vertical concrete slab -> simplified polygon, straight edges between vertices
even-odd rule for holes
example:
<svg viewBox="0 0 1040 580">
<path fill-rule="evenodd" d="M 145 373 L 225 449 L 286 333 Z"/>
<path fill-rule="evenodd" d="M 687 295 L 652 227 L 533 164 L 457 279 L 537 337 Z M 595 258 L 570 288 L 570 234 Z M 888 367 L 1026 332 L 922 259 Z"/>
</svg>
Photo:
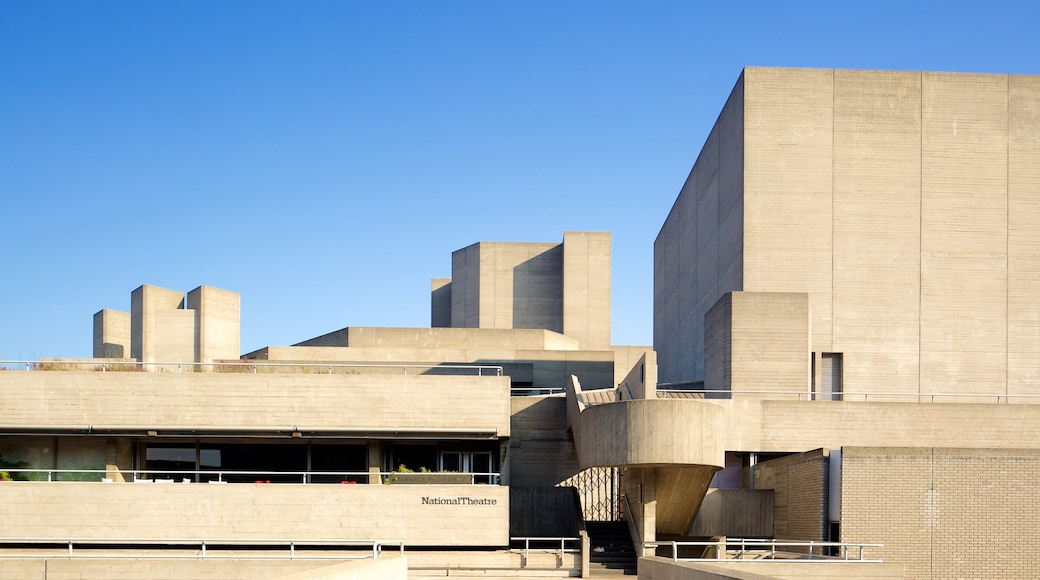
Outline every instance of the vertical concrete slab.
<svg viewBox="0 0 1040 580">
<path fill-rule="evenodd" d="M 240 297 L 238 293 L 207 286 L 200 286 L 187 294 L 187 308 L 194 311 L 195 325 L 195 345 L 194 361 L 208 363 L 219 360 L 237 360 L 240 355 Z"/>
<path fill-rule="evenodd" d="M 435 278 L 431 282 L 431 328 L 446 328 L 451 327 L 452 290 L 451 279 Z"/>
<path fill-rule="evenodd" d="M 732 291 L 743 290 L 743 240 L 744 218 L 743 193 L 744 187 L 744 78 L 742 73 L 717 121 L 718 135 L 719 159 L 718 181 L 719 185 L 718 220 L 718 295 Z"/>
<path fill-rule="evenodd" d="M 167 313 L 184 308 L 184 293 L 149 285 L 143 285 L 131 292 L 131 357 L 140 362 L 157 362 L 160 352 L 167 354 L 168 349 L 163 347 L 172 338 L 174 343 L 183 343 L 183 337 L 164 335 L 163 326 L 160 322 L 161 313 Z M 193 343 L 194 331 L 193 314 L 189 342 Z M 193 358 L 195 348 L 192 343 L 189 357 L 185 361 Z M 179 328 L 176 332 L 183 332 L 183 328 Z M 184 350 L 182 344 L 180 350 Z"/>
<path fill-rule="evenodd" d="M 832 350 L 832 281 L 833 85 L 833 70 L 747 68 L 744 77 L 745 130 L 744 235 L 744 291 L 807 292 L 810 296 L 814 351 Z"/>
<path fill-rule="evenodd" d="M 1040 190 L 1040 76 L 1012 76 L 1009 81 L 1008 208 L 1008 346 L 1007 355 L 1008 365 L 1007 390 L 1009 395 L 1021 394 L 1040 395 L 1040 198 L 1037 194 Z"/>
<path fill-rule="evenodd" d="M 1008 76 L 926 73 L 922 77 L 922 114 L 921 323 L 921 393 L 1005 393 L 1007 373 L 1008 243 Z"/>
<path fill-rule="evenodd" d="M 590 350 L 604 350 L 610 348 L 611 235 L 607 232 L 565 232 L 563 247 L 563 333 L 578 339 L 580 348 Z"/>
<path fill-rule="evenodd" d="M 810 316 L 808 295 L 804 293 L 764 293 L 734 292 L 726 295 L 714 306 L 706 317 L 709 325 L 709 340 L 706 351 L 709 373 L 706 377 L 705 387 L 713 390 L 746 391 L 753 395 L 770 391 L 782 393 L 802 392 L 808 396 L 810 389 Z"/>
<path fill-rule="evenodd" d="M 480 279 L 480 261 L 481 245 L 477 243 L 456 251 L 452 255 L 452 295 L 451 326 L 455 328 L 479 328 L 479 311 L 480 297 L 479 293 Z"/>
<path fill-rule="evenodd" d="M 95 314 L 93 318 L 93 358 L 129 358 L 131 350 L 131 314 L 127 312 L 104 309 Z"/>
<path fill-rule="evenodd" d="M 921 168 L 921 72 L 856 71 L 835 70 L 834 75 L 834 143 L 833 256 L 834 352 L 844 352 L 843 384 L 847 391 L 863 392 L 884 384 L 886 391 L 917 394 L 919 381 L 918 351 L 920 322 Z"/>
<path fill-rule="evenodd" d="M 704 388 L 709 390 L 724 391 L 732 391 L 732 379 L 731 370 L 733 353 L 732 352 L 732 293 L 726 293 L 712 307 L 705 316 L 705 365 Z"/>
</svg>

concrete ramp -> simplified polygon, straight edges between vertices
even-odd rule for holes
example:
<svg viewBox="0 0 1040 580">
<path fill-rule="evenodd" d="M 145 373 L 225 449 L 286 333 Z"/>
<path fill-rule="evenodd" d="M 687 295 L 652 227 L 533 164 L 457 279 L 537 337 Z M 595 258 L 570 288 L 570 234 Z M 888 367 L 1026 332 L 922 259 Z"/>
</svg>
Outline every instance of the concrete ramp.
<svg viewBox="0 0 1040 580">
<path fill-rule="evenodd" d="M 576 377 L 571 377 L 567 390 L 568 422 L 573 434 L 580 468 L 617 466 L 624 468 L 624 482 L 628 513 L 642 541 L 654 541 L 658 534 L 685 534 L 690 528 L 714 474 L 724 466 L 724 451 L 719 434 L 723 409 L 708 401 L 688 399 L 651 399 L 617 400 L 621 397 L 591 396 L 583 392 Z"/>
</svg>

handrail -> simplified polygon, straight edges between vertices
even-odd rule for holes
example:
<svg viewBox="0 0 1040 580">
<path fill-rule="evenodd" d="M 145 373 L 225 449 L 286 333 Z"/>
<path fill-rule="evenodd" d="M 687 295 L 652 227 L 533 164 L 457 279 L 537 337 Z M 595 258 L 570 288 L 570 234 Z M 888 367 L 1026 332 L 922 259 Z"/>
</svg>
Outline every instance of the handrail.
<svg viewBox="0 0 1040 580">
<path fill-rule="evenodd" d="M 646 556 L 645 547 L 671 547 L 673 561 L 729 561 L 734 559 L 744 561 L 776 561 L 778 554 L 782 554 L 782 561 L 848 562 L 881 563 L 880 559 L 864 559 L 864 548 L 883 548 L 883 544 L 872 543 L 780 540 L 772 539 L 742 539 L 727 538 L 714 541 L 665 541 L 645 542 L 642 554 Z M 681 546 L 704 547 L 717 547 L 719 556 L 715 558 L 687 557 L 678 557 L 678 550 Z M 838 548 L 843 556 L 829 556 L 822 553 L 822 548 Z M 808 553 L 786 552 L 776 548 L 808 548 Z M 854 557 L 850 557 L 850 549 L 858 550 Z M 813 554 L 816 548 L 821 548 L 821 554 Z M 728 555 L 732 553 L 733 557 L 722 557 L 723 554 Z M 758 556 L 748 560 L 747 555 Z"/>
<path fill-rule="evenodd" d="M 504 372 L 503 367 L 498 365 L 436 364 L 382 364 L 339 362 L 331 363 L 305 362 L 277 362 L 253 360 L 214 362 L 158 361 L 141 362 L 129 360 L 95 359 L 54 359 L 52 360 L 0 360 L 0 370 L 19 370 L 32 371 L 65 370 L 69 369 L 49 369 L 45 367 L 92 367 L 87 369 L 102 372 L 119 369 L 128 370 L 136 370 L 140 367 L 157 367 L 168 372 L 176 367 L 176 372 L 195 372 L 197 368 L 204 370 L 208 368 L 213 372 L 242 372 L 240 371 L 224 371 L 221 367 L 234 368 L 241 368 L 256 374 L 260 368 L 294 368 L 327 370 L 327 374 L 333 374 L 333 369 L 355 368 L 390 369 L 401 369 L 406 376 L 409 369 L 438 370 L 457 370 L 476 371 L 477 376 L 502 376 Z M 493 374 L 485 375 L 485 370 Z"/>
<path fill-rule="evenodd" d="M 580 553 L 581 537 L 529 537 L 520 536 L 516 537 L 510 537 L 510 542 L 514 542 L 524 541 L 523 553 L 525 562 L 529 561 L 531 551 L 550 553 L 559 553 L 561 558 L 567 553 Z M 532 541 L 537 542 L 559 542 L 558 548 L 555 546 L 551 548 L 531 548 L 530 544 Z M 579 547 L 568 549 L 566 547 L 566 542 L 578 542 Z"/>
<path fill-rule="evenodd" d="M 551 387 L 545 386 L 541 387 L 529 386 L 514 386 L 509 388 L 512 396 L 530 396 L 563 394 L 565 391 L 565 387 Z"/>
<path fill-rule="evenodd" d="M 153 483 L 195 483 L 204 482 L 200 476 L 209 475 L 217 475 L 216 482 L 225 483 L 224 477 L 299 476 L 302 484 L 323 485 L 310 481 L 312 476 L 339 476 L 345 478 L 349 477 L 367 480 L 369 476 L 378 475 L 382 478 L 403 472 L 376 471 L 274 471 L 256 470 L 244 471 L 222 470 L 172 470 L 159 468 L 147 469 L 57 469 L 35 468 L 6 468 L 2 470 L 10 474 L 19 473 L 46 473 L 48 482 L 55 482 L 53 474 L 71 474 L 104 475 L 115 473 L 132 476 L 130 482 Z M 457 485 L 477 485 L 476 478 L 487 478 L 497 485 L 501 478 L 501 472 L 422 472 L 434 475 L 439 474 L 470 475 L 470 483 Z M 170 479 L 170 476 L 191 476 L 192 481 L 177 482 L 176 478 Z M 256 480 L 252 483 L 271 483 L 266 480 Z M 58 481 L 59 482 L 78 482 L 76 480 Z"/>
<path fill-rule="evenodd" d="M 364 556 L 328 556 L 304 555 L 302 559 L 352 559 L 368 558 L 377 559 L 383 552 L 384 546 L 396 547 L 402 556 L 405 551 L 404 541 L 396 540 L 335 539 L 305 539 L 301 540 L 260 538 L 232 538 L 228 539 L 216 538 L 26 538 L 0 537 L 0 544 L 26 546 L 37 545 L 39 549 L 48 545 L 59 545 L 67 546 L 66 557 L 111 557 L 107 555 L 90 556 L 74 553 L 74 545 L 135 546 L 168 547 L 177 545 L 190 546 L 199 546 L 200 550 L 196 554 L 139 556 L 146 558 L 187 558 L 282 559 L 287 557 L 275 554 L 256 556 L 216 556 L 207 554 L 207 548 L 211 549 L 215 546 L 268 546 L 289 548 L 288 559 L 302 558 L 295 548 L 306 546 L 371 546 L 371 554 Z M 0 553 L 0 557 L 23 557 L 22 555 Z"/>
<path fill-rule="evenodd" d="M 977 399 L 981 402 L 991 399 L 998 404 L 1012 404 L 1012 399 L 1021 399 L 1034 402 L 1040 402 L 1040 394 L 999 394 L 977 393 L 937 393 L 853 392 L 842 392 L 832 394 L 841 398 L 837 401 L 848 402 L 882 402 L 886 399 L 891 399 L 913 400 L 908 402 L 940 402 L 944 399 L 966 398 Z M 804 391 L 742 390 L 737 391 L 705 389 L 675 389 L 658 387 L 658 394 L 677 393 L 686 393 L 703 395 L 708 400 L 726 400 L 745 395 L 764 395 L 777 398 L 794 398 L 800 401 L 830 401 L 825 393 L 815 393 Z"/>
</svg>

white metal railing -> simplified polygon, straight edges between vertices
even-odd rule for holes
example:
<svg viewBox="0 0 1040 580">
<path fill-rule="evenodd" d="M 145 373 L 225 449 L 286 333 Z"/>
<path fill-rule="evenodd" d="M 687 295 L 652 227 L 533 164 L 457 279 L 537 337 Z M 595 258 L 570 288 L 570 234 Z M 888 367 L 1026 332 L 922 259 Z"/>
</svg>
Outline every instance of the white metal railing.
<svg viewBox="0 0 1040 580">
<path fill-rule="evenodd" d="M 544 387 L 523 386 L 519 387 L 511 387 L 510 392 L 512 396 L 526 396 L 549 395 L 561 394 L 565 392 L 564 387 Z"/>
<path fill-rule="evenodd" d="M 557 553 L 562 558 L 565 553 L 580 553 L 581 549 L 581 537 L 510 537 L 510 542 L 523 542 L 523 546 L 522 550 L 525 562 L 529 561 L 531 551 L 546 553 Z M 566 548 L 568 542 L 572 544 L 577 543 L 578 547 Z M 537 546 L 531 547 L 533 541 Z"/>
<path fill-rule="evenodd" d="M 153 539 L 131 538 L 30 538 L 0 537 L 0 546 L 5 546 L 0 552 L 0 558 L 14 558 L 25 557 L 26 553 L 14 553 L 12 546 L 40 550 L 50 546 L 62 546 L 64 556 L 84 558 L 110 558 L 111 554 L 85 551 L 87 546 L 102 546 L 106 548 L 165 549 L 180 547 L 199 549 L 190 553 L 143 554 L 133 556 L 137 558 L 284 559 L 378 559 L 386 547 L 395 547 L 403 556 L 405 548 L 403 541 L 391 540 L 323 539 L 305 539 L 301 540 L 258 538 L 236 539 L 202 538 L 181 539 L 177 538 L 157 538 Z M 212 550 L 227 550 L 246 547 L 284 548 L 288 551 L 283 553 L 274 551 L 260 554 L 213 554 Z M 303 547 L 310 548 L 329 547 L 331 551 L 340 547 L 340 554 L 309 554 L 296 550 Z M 361 548 L 371 547 L 364 555 L 347 556 L 342 549 L 347 547 Z M 75 549 L 76 545 L 80 547 L 79 553 Z"/>
<path fill-rule="evenodd" d="M 503 376 L 503 367 L 494 365 L 436 364 L 368 364 L 343 362 L 337 363 L 278 362 L 253 360 L 218 362 L 143 362 L 120 360 L 94 359 L 55 359 L 51 360 L 0 360 L 0 370 L 46 371 L 51 370 L 90 370 L 102 372 L 131 371 L 153 368 L 169 372 L 199 372 L 234 373 L 249 372 L 256 374 L 261 369 L 295 369 L 318 370 L 326 374 L 334 374 L 334 370 L 351 369 L 400 369 L 405 376 L 411 368 L 423 371 L 459 371 L 450 374 L 465 374 L 475 372 L 477 376 Z"/>
<path fill-rule="evenodd" d="M 792 561 L 882 563 L 881 559 L 869 559 L 864 557 L 864 548 L 882 548 L 883 544 L 868 543 L 778 540 L 774 539 L 739 539 L 729 538 L 715 541 L 674 541 L 646 542 L 643 546 L 643 555 L 646 556 L 646 548 L 670 547 L 673 561 L 728 561 L 732 560 L 753 561 L 771 561 L 775 560 Z M 716 558 L 690 557 L 682 557 L 678 556 L 680 547 L 714 548 L 717 554 Z M 824 550 L 837 553 L 835 555 L 825 554 Z"/>
<path fill-rule="evenodd" d="M 706 399 L 725 400 L 748 396 L 775 399 L 794 399 L 800 401 L 891 402 L 940 402 L 958 399 L 967 399 L 975 402 L 1004 404 L 1019 403 L 1040 403 L 1040 394 L 1000 394 L 978 393 L 911 393 L 877 392 L 862 393 L 850 392 L 832 393 L 837 399 L 828 398 L 832 394 L 801 391 L 752 390 L 729 391 L 725 390 L 657 388 L 658 395 L 670 393 L 686 393 L 702 395 Z"/>
<path fill-rule="evenodd" d="M 314 477 L 341 477 L 340 481 L 327 483 L 368 483 L 369 477 L 379 475 L 381 482 L 385 482 L 387 477 L 403 472 L 345 471 L 264 471 L 196 470 L 134 469 L 51 469 L 29 468 L 4 468 L 0 470 L 12 474 L 37 474 L 41 477 L 29 481 L 44 481 L 43 474 L 48 482 L 68 482 L 85 481 L 81 479 L 61 479 L 59 474 L 73 474 L 95 476 L 97 478 L 88 481 L 110 483 L 109 474 L 120 473 L 124 478 L 130 476 L 129 482 L 142 483 L 229 483 L 226 478 L 237 480 L 246 477 L 245 483 L 265 484 L 272 483 L 269 478 L 274 477 L 282 478 L 289 477 L 299 478 L 299 481 L 275 481 L 279 483 L 293 483 L 323 485 L 313 481 Z M 468 476 L 470 481 L 458 485 L 469 485 L 486 484 L 499 485 L 501 480 L 501 472 L 415 472 L 416 476 L 433 475 L 451 475 Z"/>
</svg>

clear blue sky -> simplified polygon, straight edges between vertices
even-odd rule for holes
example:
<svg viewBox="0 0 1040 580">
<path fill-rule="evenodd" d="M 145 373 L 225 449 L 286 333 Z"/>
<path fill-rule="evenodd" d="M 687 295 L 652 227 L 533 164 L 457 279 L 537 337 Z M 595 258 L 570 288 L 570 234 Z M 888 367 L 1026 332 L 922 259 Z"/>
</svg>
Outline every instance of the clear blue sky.
<svg viewBox="0 0 1040 580">
<path fill-rule="evenodd" d="M 91 356 L 92 315 L 103 307 L 129 311 L 130 291 L 144 283 L 186 291 L 205 283 L 242 294 L 242 351 L 289 344 L 347 326 L 429 326 L 429 278 L 450 276 L 450 253 L 475 241 L 560 241 L 564 230 L 605 230 L 613 232 L 613 340 L 617 345 L 652 343 L 652 243 L 739 73 L 745 65 L 953 71 L 1040 74 L 1040 13 L 1030 2 L 568 2 L 564 1 L 266 2 L 67 2 L 0 0 L 0 199 L 3 203 L 0 359 Z"/>
</svg>

